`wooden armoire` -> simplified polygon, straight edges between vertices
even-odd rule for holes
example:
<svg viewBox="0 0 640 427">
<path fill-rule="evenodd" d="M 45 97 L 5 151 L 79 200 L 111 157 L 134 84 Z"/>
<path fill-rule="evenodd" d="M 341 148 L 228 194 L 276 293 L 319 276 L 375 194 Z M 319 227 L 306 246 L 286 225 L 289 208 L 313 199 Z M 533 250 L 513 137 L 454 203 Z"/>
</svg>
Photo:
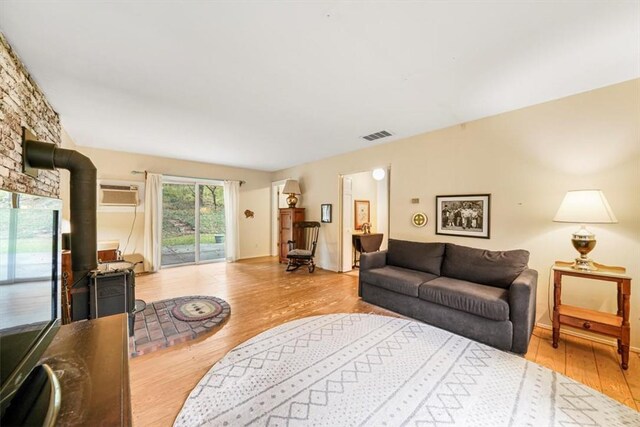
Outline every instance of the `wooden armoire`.
<svg viewBox="0 0 640 427">
<path fill-rule="evenodd" d="M 305 221 L 305 208 L 279 208 L 279 230 L 278 234 L 279 256 L 279 262 L 282 263 L 288 262 L 286 256 L 289 250 L 288 241 L 291 240 L 296 240 L 296 236 L 294 236 L 294 231 L 293 224 L 297 222 Z"/>
</svg>

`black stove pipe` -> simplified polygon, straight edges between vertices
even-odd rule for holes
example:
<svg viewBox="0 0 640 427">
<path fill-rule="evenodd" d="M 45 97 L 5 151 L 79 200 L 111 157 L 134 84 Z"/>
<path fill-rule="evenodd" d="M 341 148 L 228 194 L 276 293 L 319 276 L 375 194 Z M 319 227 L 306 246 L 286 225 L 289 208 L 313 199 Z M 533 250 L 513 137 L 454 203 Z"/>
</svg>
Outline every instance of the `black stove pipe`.
<svg viewBox="0 0 640 427">
<path fill-rule="evenodd" d="M 60 148 L 53 144 L 30 140 L 25 140 L 23 146 L 25 158 L 30 167 L 53 170 L 57 168 L 70 170 L 70 211 L 73 284 L 71 291 L 72 295 L 72 321 L 81 320 L 89 318 L 89 297 L 88 288 L 90 271 L 97 269 L 97 234 L 96 215 L 97 199 L 96 195 L 97 187 L 97 171 L 95 166 L 89 158 L 76 151 Z"/>
</svg>

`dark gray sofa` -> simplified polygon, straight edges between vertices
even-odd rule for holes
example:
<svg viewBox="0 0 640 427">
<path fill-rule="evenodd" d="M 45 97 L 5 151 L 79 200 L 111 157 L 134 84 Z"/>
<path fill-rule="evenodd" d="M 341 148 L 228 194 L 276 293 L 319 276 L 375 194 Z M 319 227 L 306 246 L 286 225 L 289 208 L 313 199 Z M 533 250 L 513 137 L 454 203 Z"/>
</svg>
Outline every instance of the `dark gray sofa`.
<svg viewBox="0 0 640 427">
<path fill-rule="evenodd" d="M 359 295 L 366 301 L 503 350 L 521 354 L 526 354 L 535 320 L 537 271 L 528 268 L 529 252 L 524 250 L 494 251 L 473 248 L 447 243 L 423 243 L 390 239 L 387 251 L 362 254 L 360 262 Z"/>
</svg>

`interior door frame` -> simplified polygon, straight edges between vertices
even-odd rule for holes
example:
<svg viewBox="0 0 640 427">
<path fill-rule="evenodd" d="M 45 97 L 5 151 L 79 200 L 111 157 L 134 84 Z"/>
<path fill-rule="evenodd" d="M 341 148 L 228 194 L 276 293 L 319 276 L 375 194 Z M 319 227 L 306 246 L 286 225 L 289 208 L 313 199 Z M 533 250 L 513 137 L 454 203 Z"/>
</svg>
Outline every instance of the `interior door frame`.
<svg viewBox="0 0 640 427">
<path fill-rule="evenodd" d="M 278 242 L 279 238 L 278 239 L 279 224 L 278 226 L 279 218 L 279 197 L 280 199 L 279 186 L 285 184 L 286 178 L 281 180 L 271 182 L 271 221 L 270 225 L 271 229 L 270 236 L 270 256 L 278 256 L 279 252 Z"/>
<path fill-rule="evenodd" d="M 378 167 L 373 167 L 370 169 L 351 171 L 339 174 L 339 220 L 338 259 L 337 272 L 344 273 L 343 269 L 344 245 L 345 234 L 344 229 L 344 178 L 350 175 L 366 172 L 371 172 Z M 379 168 L 385 169 L 385 179 L 387 183 L 387 241 L 391 232 L 390 220 L 391 216 L 391 199 L 390 195 L 391 189 L 391 165 L 379 166 Z"/>
<path fill-rule="evenodd" d="M 345 197 L 344 182 L 345 178 L 346 178 L 353 173 L 348 173 L 344 174 L 340 174 L 339 177 L 340 186 L 339 187 L 339 228 L 338 251 L 338 260 L 337 271 L 342 273 L 347 272 L 352 270 L 345 271 L 344 267 L 345 247 L 346 232 L 345 231 L 345 219 L 344 221 L 345 212 L 344 195 Z M 351 201 L 353 202 L 353 196 Z M 353 195 L 353 189 L 352 192 L 352 197 Z"/>
</svg>

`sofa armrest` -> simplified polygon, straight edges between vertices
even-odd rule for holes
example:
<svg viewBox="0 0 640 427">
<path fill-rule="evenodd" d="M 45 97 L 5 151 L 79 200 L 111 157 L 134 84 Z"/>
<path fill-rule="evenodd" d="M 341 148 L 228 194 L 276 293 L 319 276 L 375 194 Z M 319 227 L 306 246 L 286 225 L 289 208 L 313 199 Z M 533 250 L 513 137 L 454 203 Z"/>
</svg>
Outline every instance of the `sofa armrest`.
<svg viewBox="0 0 640 427">
<path fill-rule="evenodd" d="M 512 352 L 521 354 L 525 354 L 527 351 L 535 320 L 537 288 L 538 271 L 531 269 L 525 269 L 514 281 L 510 286 L 509 293 L 510 319 L 513 325 L 513 329 Z"/>
<path fill-rule="evenodd" d="M 386 260 L 387 250 L 383 251 L 374 252 L 366 253 L 362 253 L 360 259 L 360 270 L 362 271 L 377 268 L 381 268 L 386 266 Z"/>
<path fill-rule="evenodd" d="M 382 251 L 367 253 L 362 253 L 360 259 L 360 272 L 376 268 L 381 268 L 386 266 L 386 259 L 387 251 L 386 250 Z M 362 294 L 362 289 L 363 277 L 360 273 L 358 283 L 358 294 L 361 298 Z"/>
</svg>

